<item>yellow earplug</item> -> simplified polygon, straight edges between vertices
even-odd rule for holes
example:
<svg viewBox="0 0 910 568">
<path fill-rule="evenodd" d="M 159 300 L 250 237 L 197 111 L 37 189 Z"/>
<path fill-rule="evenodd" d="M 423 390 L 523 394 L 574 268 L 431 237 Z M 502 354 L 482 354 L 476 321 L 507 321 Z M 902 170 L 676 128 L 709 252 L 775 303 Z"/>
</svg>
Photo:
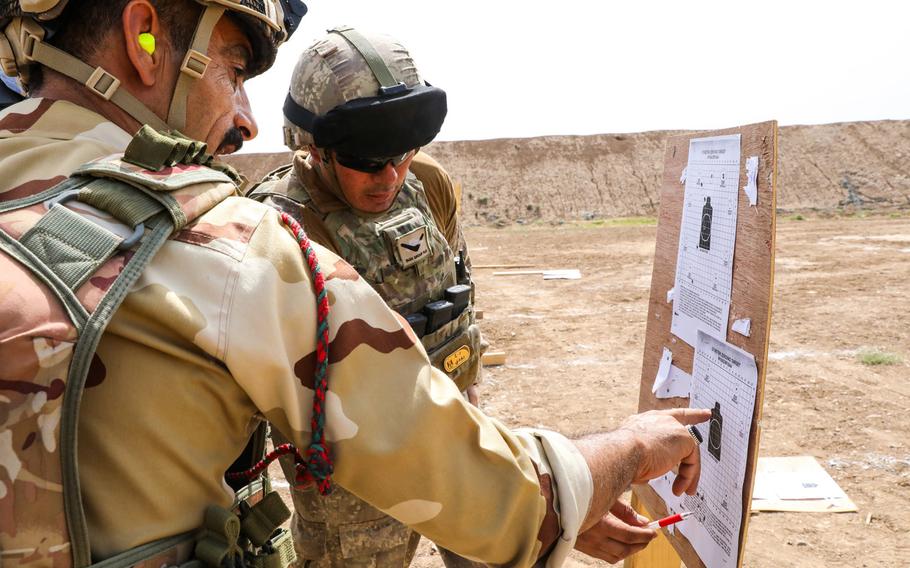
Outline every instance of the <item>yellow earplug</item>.
<svg viewBox="0 0 910 568">
<path fill-rule="evenodd" d="M 155 41 L 155 37 L 150 33 L 140 33 L 138 39 L 139 45 L 150 55 L 154 54 L 156 48 Z"/>
</svg>

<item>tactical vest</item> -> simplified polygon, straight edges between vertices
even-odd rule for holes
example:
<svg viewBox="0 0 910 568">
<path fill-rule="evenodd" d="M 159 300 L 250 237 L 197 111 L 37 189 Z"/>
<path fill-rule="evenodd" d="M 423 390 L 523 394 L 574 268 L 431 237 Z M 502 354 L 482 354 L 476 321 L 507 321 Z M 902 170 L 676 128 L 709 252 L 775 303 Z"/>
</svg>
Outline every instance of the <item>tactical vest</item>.
<svg viewBox="0 0 910 568">
<path fill-rule="evenodd" d="M 84 164 L 59 185 L 28 197 L 0 203 L 0 269 L 13 288 L 0 291 L 3 320 L 0 329 L 0 396 L 3 402 L 0 424 L 0 563 L 4 566 L 79 568 L 92 564 L 77 465 L 77 433 L 80 399 L 94 361 L 93 356 L 107 324 L 151 259 L 171 235 L 228 197 L 237 194 L 239 177 L 231 168 L 214 166 L 202 143 L 160 135 L 146 126 L 132 141 L 122 158 L 115 156 Z M 174 565 L 190 560 L 218 565 L 238 549 L 238 537 L 266 533 L 267 539 L 289 513 L 284 505 L 269 497 L 243 520 L 232 512 L 213 507 L 207 512 L 203 536 L 181 535 L 139 547 L 104 562 L 105 566 Z M 276 556 L 262 555 L 252 562 L 278 567 Z M 242 496 L 257 494 L 256 487 L 247 487 Z"/>
<path fill-rule="evenodd" d="M 473 285 L 469 279 L 459 282 L 456 272 L 456 257 L 433 217 L 422 183 L 410 171 L 392 206 L 384 212 L 373 215 L 359 214 L 349 208 L 324 213 L 315 204 L 306 187 L 285 166 L 269 174 L 261 185 L 254 189 L 250 197 L 261 200 L 278 197 L 273 203 L 283 209 L 296 206 L 311 209 L 320 217 L 329 233 L 334 236 L 341 256 L 374 288 L 392 309 L 411 321 L 413 316 L 432 318 L 434 304 L 446 303 L 446 291 L 459 283 L 470 287 L 467 304 L 451 317 L 441 317 L 446 321 L 430 322 L 423 334 L 415 328 L 434 366 L 444 371 L 463 391 L 479 380 L 481 341 L 479 328 L 475 323 L 473 300 Z M 290 198 L 286 189 L 291 180 L 297 180 L 301 191 Z"/>
</svg>

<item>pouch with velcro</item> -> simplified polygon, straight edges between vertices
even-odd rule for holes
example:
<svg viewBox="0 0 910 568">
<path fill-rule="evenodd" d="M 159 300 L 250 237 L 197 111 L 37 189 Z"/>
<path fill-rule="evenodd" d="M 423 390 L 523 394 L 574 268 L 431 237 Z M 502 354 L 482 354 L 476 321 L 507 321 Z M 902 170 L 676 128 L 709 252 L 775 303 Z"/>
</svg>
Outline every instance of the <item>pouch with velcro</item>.
<svg viewBox="0 0 910 568">
<path fill-rule="evenodd" d="M 455 383 L 462 392 L 478 381 L 480 370 L 480 363 L 482 352 L 480 328 L 473 321 L 473 308 L 468 307 L 459 316 L 436 331 L 423 337 L 422 341 L 433 366 L 445 372 Z"/>
<path fill-rule="evenodd" d="M 298 515 L 293 518 L 291 531 L 293 536 L 294 547 L 299 560 L 314 560 L 323 557 L 327 551 L 327 527 L 325 523 L 319 522 L 308 521 L 302 518 Z"/>
</svg>

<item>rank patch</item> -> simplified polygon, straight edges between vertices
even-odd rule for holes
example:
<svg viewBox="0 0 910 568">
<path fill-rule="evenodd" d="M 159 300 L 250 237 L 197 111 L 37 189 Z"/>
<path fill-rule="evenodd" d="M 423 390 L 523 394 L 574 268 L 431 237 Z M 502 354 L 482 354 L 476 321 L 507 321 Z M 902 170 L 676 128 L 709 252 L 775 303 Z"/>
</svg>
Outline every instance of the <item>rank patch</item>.
<svg viewBox="0 0 910 568">
<path fill-rule="evenodd" d="M 395 244 L 397 251 L 397 255 L 401 262 L 402 268 L 408 268 L 429 255 L 430 251 L 427 239 L 427 226 L 422 226 L 412 231 L 397 238 Z"/>
</svg>

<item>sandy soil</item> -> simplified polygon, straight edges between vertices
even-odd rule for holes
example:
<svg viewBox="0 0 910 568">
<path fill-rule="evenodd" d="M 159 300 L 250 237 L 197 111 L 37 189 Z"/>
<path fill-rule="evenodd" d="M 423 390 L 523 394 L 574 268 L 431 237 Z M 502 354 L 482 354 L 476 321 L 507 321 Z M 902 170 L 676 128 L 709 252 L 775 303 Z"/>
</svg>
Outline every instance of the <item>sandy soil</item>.
<svg viewBox="0 0 910 568">
<path fill-rule="evenodd" d="M 858 506 L 859 513 L 833 514 L 762 513 L 752 516 L 743 565 L 753 567 L 910 566 L 910 416 L 910 311 L 906 306 L 910 268 L 910 216 L 779 221 L 771 345 L 767 376 L 761 456 L 815 455 Z M 483 410 L 512 426 L 539 425 L 571 434 L 612 427 L 636 410 L 656 226 L 588 225 L 583 226 L 486 228 L 470 228 L 467 234 L 474 264 L 530 264 L 540 268 L 580 268 L 584 278 L 576 281 L 542 281 L 540 276 L 493 276 L 491 269 L 477 269 L 478 305 L 485 313 L 483 328 L 494 349 L 508 352 L 508 364 L 488 370 L 481 390 Z M 878 349 L 900 356 L 902 363 L 868 367 L 856 355 L 866 349 Z M 421 568 L 443 566 L 431 545 L 424 540 L 415 564 Z M 570 559 L 570 567 L 596 563 L 577 554 Z"/>
<path fill-rule="evenodd" d="M 875 218 L 781 221 L 778 230 L 775 290 L 761 452 L 765 456 L 814 455 L 859 507 L 859 513 L 839 514 L 762 513 L 751 518 L 745 558 L 746 566 L 910 566 L 910 417 L 910 311 L 906 306 L 910 268 L 910 218 Z M 483 410 L 513 426 L 540 424 L 569 434 L 614 426 L 626 415 L 636 411 L 655 234 L 655 227 L 590 227 L 470 229 L 467 235 L 474 264 L 532 264 L 540 268 L 580 268 L 584 278 L 577 281 L 542 281 L 539 276 L 492 276 L 493 270 L 477 269 L 478 305 L 485 313 L 483 327 L 495 350 L 507 351 L 508 365 L 488 370 L 482 392 Z M 866 366 L 858 362 L 857 351 L 876 348 L 901 356 L 902 365 Z"/>
</svg>

